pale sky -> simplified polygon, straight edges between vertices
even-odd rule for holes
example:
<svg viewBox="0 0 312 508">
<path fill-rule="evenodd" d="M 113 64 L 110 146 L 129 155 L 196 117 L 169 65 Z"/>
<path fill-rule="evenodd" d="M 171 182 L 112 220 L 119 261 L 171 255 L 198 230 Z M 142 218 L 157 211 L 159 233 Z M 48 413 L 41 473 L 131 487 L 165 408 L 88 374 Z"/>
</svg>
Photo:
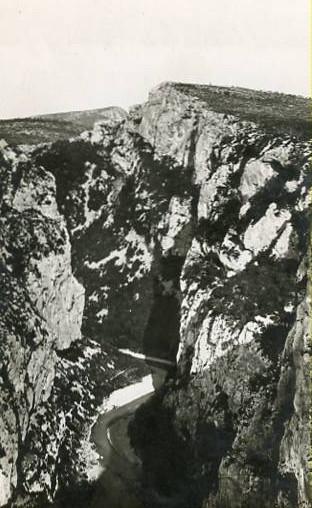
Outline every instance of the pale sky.
<svg viewBox="0 0 312 508">
<path fill-rule="evenodd" d="M 5 118 L 43 113 L 87 109 L 115 105 L 125 107 L 145 101 L 149 90 L 160 82 L 168 80 L 226 85 L 233 85 L 305 95 L 309 95 L 309 0 L 0 0 L 0 118 Z"/>
</svg>

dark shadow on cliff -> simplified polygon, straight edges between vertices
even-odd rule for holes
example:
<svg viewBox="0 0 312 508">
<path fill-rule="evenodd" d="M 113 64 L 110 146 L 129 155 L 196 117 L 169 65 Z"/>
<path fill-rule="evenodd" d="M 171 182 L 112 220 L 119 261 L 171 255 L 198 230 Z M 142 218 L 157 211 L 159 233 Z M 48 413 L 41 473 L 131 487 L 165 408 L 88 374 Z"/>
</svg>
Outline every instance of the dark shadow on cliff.
<svg viewBox="0 0 312 508">
<path fill-rule="evenodd" d="M 276 362 L 275 349 L 280 351 L 282 336 L 277 326 L 276 335 L 273 330 L 258 340 L 267 358 L 274 361 L 266 366 L 260 361 L 256 349 L 253 353 L 245 346 L 236 347 L 217 361 L 213 367 L 197 378 L 187 373 L 177 381 L 168 379 L 166 386 L 144 405 L 139 408 L 130 426 L 131 441 L 143 464 L 143 500 L 145 508 L 177 507 L 181 508 L 271 508 L 275 504 L 278 492 L 282 492 L 287 505 L 292 508 L 296 507 L 297 481 L 292 473 L 278 473 L 279 449 L 286 423 L 292 415 L 295 378 L 288 377 L 278 398 L 274 388 L 279 377 L 279 364 L 272 370 L 272 364 Z M 249 486 L 248 472 L 260 480 Z M 267 398 L 260 400 L 257 393 L 267 390 Z"/>
<path fill-rule="evenodd" d="M 164 384 L 166 379 L 174 377 L 176 372 L 176 357 L 180 340 L 180 317 L 181 295 L 179 282 L 182 268 L 184 261 L 184 257 L 173 254 L 169 254 L 160 258 L 157 262 L 153 283 L 153 301 L 144 334 L 143 341 L 143 353 L 148 357 L 153 357 L 167 361 L 172 362 L 172 365 L 161 364 L 147 359 L 146 362 L 151 374 L 155 391 L 159 391 Z"/>
<path fill-rule="evenodd" d="M 188 431 L 177 432 L 175 410 L 163 401 L 164 393 L 159 392 L 136 412 L 135 419 L 130 424 L 129 429 L 132 443 L 143 463 L 143 502 L 145 508 L 158 508 L 162 507 L 183 508 L 200 508 L 209 491 L 214 491 L 217 487 L 217 477 L 218 467 L 223 456 L 231 446 L 234 437 L 232 429 L 219 429 L 211 422 L 200 424 L 197 430 L 198 439 L 195 445 L 191 443 Z M 205 461 L 209 454 L 210 463 L 205 469 L 200 471 L 201 466 Z"/>
</svg>

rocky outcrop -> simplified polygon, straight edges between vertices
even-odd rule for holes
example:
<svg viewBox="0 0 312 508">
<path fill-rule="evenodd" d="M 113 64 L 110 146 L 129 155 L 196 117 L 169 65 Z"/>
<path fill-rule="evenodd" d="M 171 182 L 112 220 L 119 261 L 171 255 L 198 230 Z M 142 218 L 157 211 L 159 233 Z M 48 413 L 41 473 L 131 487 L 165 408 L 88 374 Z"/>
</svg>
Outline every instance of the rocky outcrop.
<svg viewBox="0 0 312 508">
<path fill-rule="evenodd" d="M 41 473 L 31 464 L 33 457 L 27 444 L 40 418 L 42 427 L 48 429 L 51 423 L 46 405 L 53 389 L 57 359 L 57 351 L 68 347 L 72 342 L 81 338 L 81 322 L 84 303 L 84 289 L 73 276 L 71 266 L 71 248 L 63 217 L 59 214 L 55 199 L 55 182 L 53 176 L 33 167 L 23 154 L 5 147 L 1 154 L 1 267 L 1 414 L 0 505 L 5 504 L 13 494 L 18 494 L 24 490 L 23 481 L 32 490 L 41 489 L 47 482 L 51 488 L 51 479 L 47 478 L 44 469 Z M 49 438 L 51 445 L 56 432 L 62 436 L 62 414 Z M 58 451 L 58 443 L 54 442 L 54 456 Z M 51 454 L 46 449 L 47 457 Z"/>
<path fill-rule="evenodd" d="M 154 405 L 141 410 L 137 418 L 140 433 L 145 420 L 154 415 L 149 425 L 154 429 L 159 419 L 168 417 L 167 438 L 163 426 L 148 444 L 134 432 L 133 440 L 142 455 L 148 478 L 154 478 L 152 486 L 167 496 L 175 506 L 262 506 L 308 506 L 307 463 L 309 444 L 308 419 L 309 391 L 308 387 L 309 351 L 306 290 L 306 260 L 309 230 L 308 215 L 308 145 L 288 136 L 275 136 L 249 122 L 242 122 L 226 115 L 213 113 L 166 85 L 161 92 L 157 90 L 145 107 L 141 131 L 150 141 L 154 139 L 156 154 L 169 154 L 178 164 L 189 164 L 192 169 L 192 180 L 198 187 L 199 199 L 193 218 L 196 225 L 193 231 L 191 245 L 187 252 L 180 281 L 181 293 L 180 343 L 177 357 L 178 371 L 176 379 L 168 384 L 162 398 L 156 398 Z M 162 470 L 159 465 L 159 450 L 164 442 L 177 443 L 167 458 L 162 456 Z"/>
<path fill-rule="evenodd" d="M 154 399 L 139 411 L 131 431 L 132 441 L 142 459 L 147 506 L 173 506 L 197 508 L 253 506 L 291 508 L 308 506 L 307 469 L 309 438 L 307 419 L 309 400 L 308 372 L 307 289 L 308 202 L 310 146 L 302 133 L 304 125 L 287 122 L 291 102 L 303 108 L 303 99 L 244 91 L 169 84 L 154 89 L 145 104 L 132 108 L 127 116 L 121 109 L 109 109 L 93 129 L 73 138 L 38 146 L 11 148 L 2 143 L 1 176 L 1 270 L 2 282 L 1 399 L 0 505 L 37 493 L 52 499 L 59 488 L 79 482 L 86 476 L 80 448 L 104 396 L 143 373 L 144 367 L 124 359 L 117 349 L 124 347 L 177 360 L 177 369 Z M 267 101 L 275 105 L 276 113 L 268 112 Z"/>
</svg>

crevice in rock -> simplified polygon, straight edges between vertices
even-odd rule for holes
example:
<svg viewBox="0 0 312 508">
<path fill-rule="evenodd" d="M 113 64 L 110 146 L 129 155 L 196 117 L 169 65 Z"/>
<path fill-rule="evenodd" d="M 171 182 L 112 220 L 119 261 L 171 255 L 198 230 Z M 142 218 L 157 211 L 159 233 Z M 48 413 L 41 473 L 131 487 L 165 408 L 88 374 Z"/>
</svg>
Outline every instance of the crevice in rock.
<svg viewBox="0 0 312 508">
<path fill-rule="evenodd" d="M 153 284 L 153 303 L 145 330 L 143 341 L 143 348 L 146 355 L 166 358 L 174 361 L 178 348 L 180 336 L 179 330 L 180 324 L 180 302 L 181 298 L 179 280 L 184 261 L 184 257 L 172 254 L 160 258 L 158 272 L 154 277 Z"/>
</svg>

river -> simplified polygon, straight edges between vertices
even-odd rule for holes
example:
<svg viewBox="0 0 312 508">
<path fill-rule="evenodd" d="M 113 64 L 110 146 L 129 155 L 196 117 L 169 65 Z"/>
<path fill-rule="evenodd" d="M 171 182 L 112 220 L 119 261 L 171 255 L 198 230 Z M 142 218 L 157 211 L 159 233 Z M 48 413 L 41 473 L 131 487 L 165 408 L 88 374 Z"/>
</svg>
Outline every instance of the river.
<svg viewBox="0 0 312 508">
<path fill-rule="evenodd" d="M 142 379 L 142 381 L 113 392 L 108 399 L 105 413 L 100 414 L 92 429 L 91 437 L 101 458 L 101 463 L 103 471 L 100 477 L 97 481 L 96 490 L 92 498 L 90 508 L 138 508 L 142 507 L 137 495 L 139 488 L 141 466 L 139 460 L 131 447 L 127 431 L 129 420 L 135 411 L 152 396 L 155 390 L 162 386 L 167 374 L 167 370 L 158 366 L 152 368 L 152 374 Z"/>
</svg>

